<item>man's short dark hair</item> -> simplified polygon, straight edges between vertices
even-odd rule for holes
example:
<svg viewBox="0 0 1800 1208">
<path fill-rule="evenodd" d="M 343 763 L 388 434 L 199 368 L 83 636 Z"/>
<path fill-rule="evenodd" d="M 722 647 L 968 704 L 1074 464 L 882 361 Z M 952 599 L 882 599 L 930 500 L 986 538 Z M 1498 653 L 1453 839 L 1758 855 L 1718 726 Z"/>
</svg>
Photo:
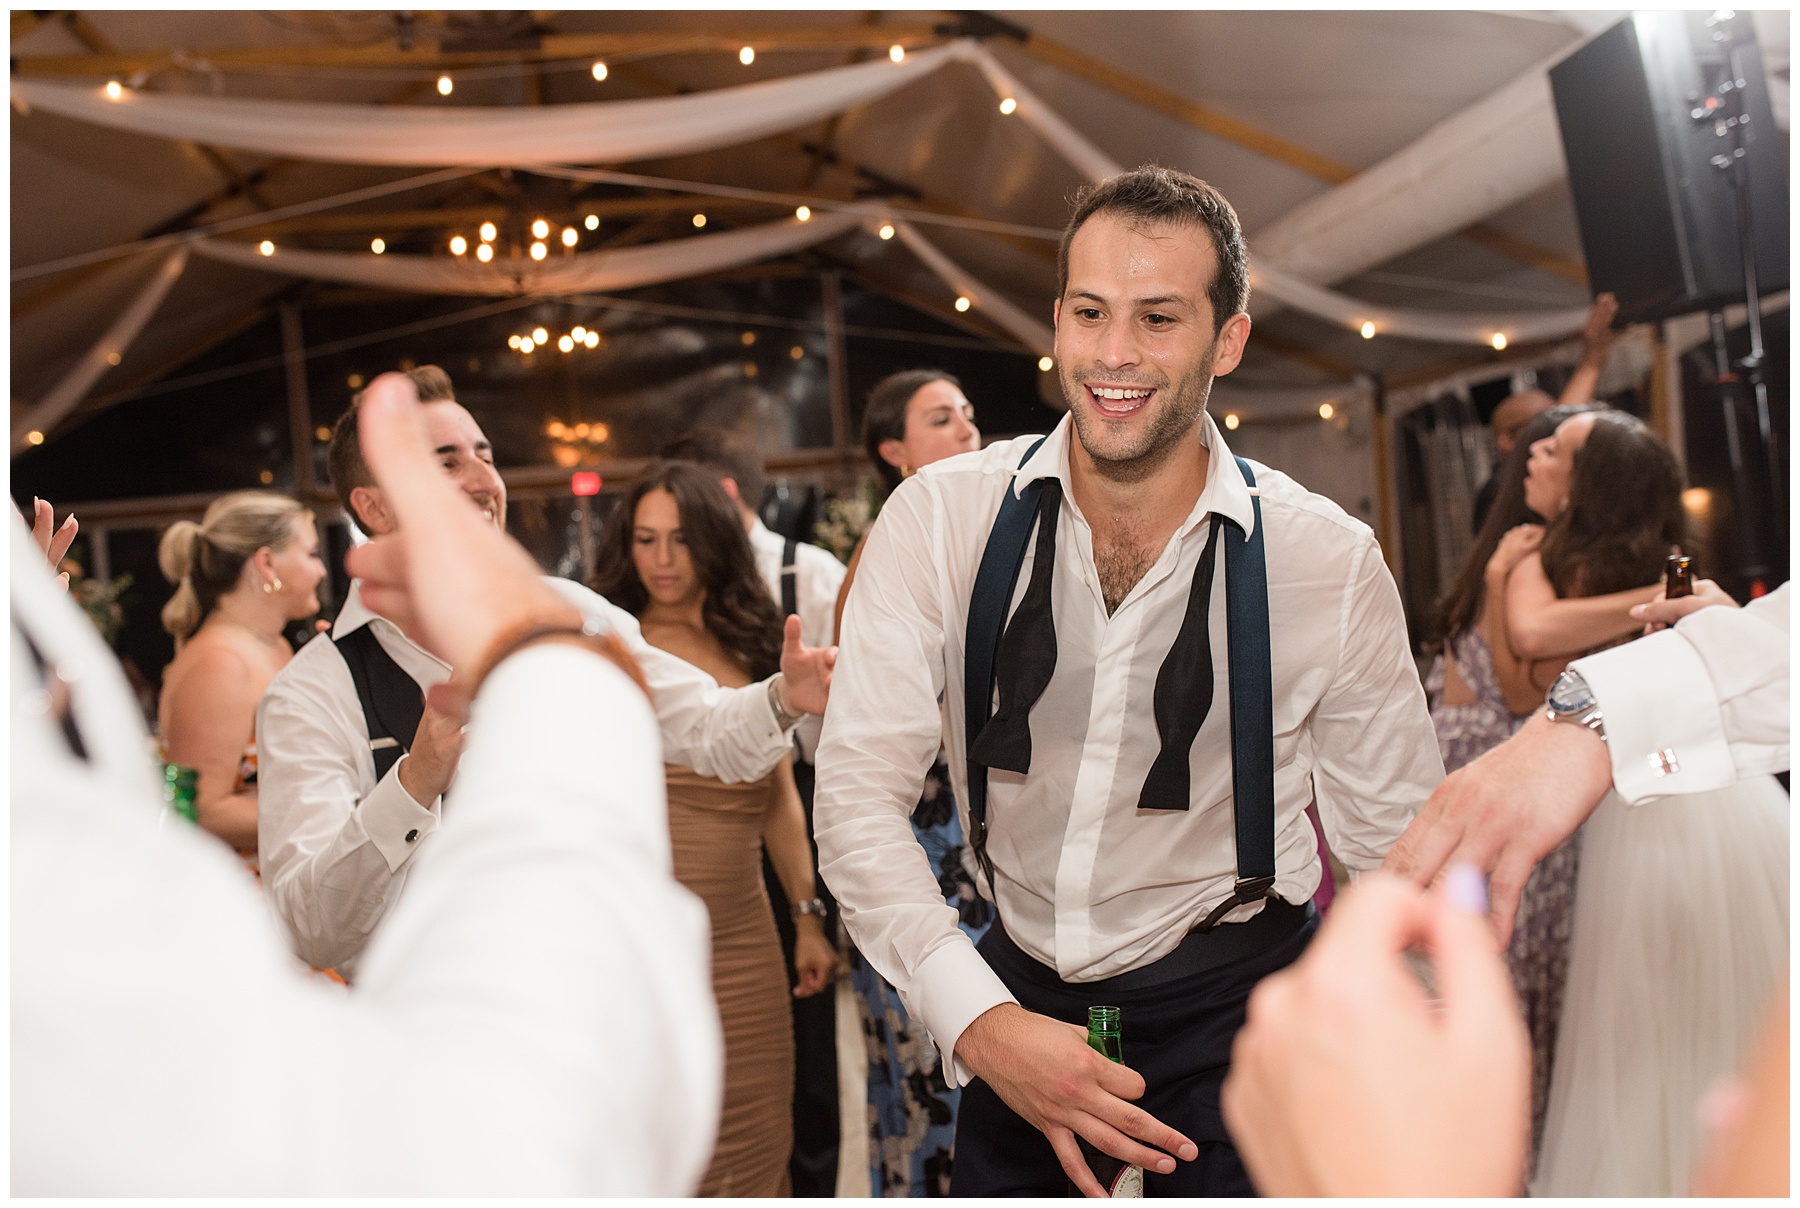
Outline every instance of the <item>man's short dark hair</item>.
<svg viewBox="0 0 1800 1208">
<path fill-rule="evenodd" d="M 725 429 L 714 427 L 705 427 L 690 430 L 662 447 L 657 454 L 661 459 L 693 462 L 735 482 L 740 504 L 754 512 L 760 509 L 766 483 L 762 456 L 747 440 Z"/>
<path fill-rule="evenodd" d="M 335 421 L 327 453 L 328 477 L 346 514 L 361 526 L 363 520 L 351 503 L 351 491 L 358 487 L 371 487 L 376 485 L 361 455 L 358 425 L 362 395 L 360 391 L 352 397 L 350 407 Z M 406 371 L 406 375 L 412 380 L 421 402 L 454 401 L 452 381 L 443 369 L 435 365 L 423 365 Z"/>
<path fill-rule="evenodd" d="M 926 368 L 900 371 L 885 378 L 872 389 L 863 412 L 862 431 L 863 443 L 873 466 L 890 493 L 901 481 L 901 473 L 881 456 L 880 446 L 888 440 L 905 441 L 907 406 L 917 392 L 933 382 L 943 381 L 961 391 L 961 382 L 947 371 Z"/>
<path fill-rule="evenodd" d="M 1068 285 L 1070 247 L 1075 234 L 1090 217 L 1104 213 L 1140 223 L 1170 223 L 1200 226 L 1209 233 L 1219 263 L 1208 289 L 1216 335 L 1228 318 L 1244 310 L 1248 301 L 1247 250 L 1236 212 L 1220 191 L 1197 177 L 1169 168 L 1147 165 L 1083 188 L 1075 197 L 1075 209 L 1062 237 L 1058 257 L 1059 279 L 1058 298 L 1063 297 Z"/>
</svg>

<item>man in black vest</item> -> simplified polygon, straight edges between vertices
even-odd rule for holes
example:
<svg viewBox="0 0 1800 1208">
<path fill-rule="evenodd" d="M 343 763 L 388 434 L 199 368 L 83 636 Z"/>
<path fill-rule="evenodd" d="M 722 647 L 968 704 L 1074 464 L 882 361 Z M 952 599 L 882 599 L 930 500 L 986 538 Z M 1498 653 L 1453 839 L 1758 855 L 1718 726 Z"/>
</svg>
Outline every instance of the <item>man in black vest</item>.
<svg viewBox="0 0 1800 1208">
<path fill-rule="evenodd" d="M 1212 379 L 1237 367 L 1249 335 L 1247 253 L 1234 211 L 1213 187 L 1180 172 L 1145 167 L 1084 190 L 1062 241 L 1054 352 L 1070 415 L 1046 437 L 1023 437 L 932 464 L 895 490 L 870 534 L 841 625 L 842 661 L 818 756 L 817 833 L 822 868 L 858 946 L 930 1031 L 961 1086 L 952 1195 L 1105 1194 L 1079 1142 L 1143 1170 L 1143 1186 L 1156 1195 L 1246 1194 L 1253 1189 L 1219 1116 L 1219 1089 L 1252 987 L 1299 955 L 1316 924 L 1309 904 L 1322 872 L 1306 806 L 1316 800 L 1333 850 L 1353 869 L 1374 869 L 1443 773 L 1395 587 L 1370 529 L 1278 472 L 1232 455 L 1205 410 Z M 977 951 L 958 930 L 907 822 L 942 742 L 982 887 L 998 917 Z M 1124 1063 L 1112 1063 L 1084 1043 L 1089 1006 L 1119 1008 Z"/>
<path fill-rule="evenodd" d="M 298 956 L 315 966 L 353 975 L 356 959 L 403 889 L 412 858 L 438 827 L 443 794 L 455 772 L 461 749 L 460 724 L 424 704 L 424 692 L 450 678 L 451 668 L 364 605 L 354 582 L 332 630 L 308 643 L 271 683 L 258 709 L 259 841 L 264 886 Z M 722 689 L 700 670 L 641 641 L 635 620 L 580 584 L 551 577 L 546 582 L 596 630 L 616 632 L 643 669 L 660 722 L 665 756 L 727 781 L 759 779 L 788 754 L 792 729 L 805 713 L 822 713 L 835 651 L 802 647 L 796 622 L 790 623 L 780 674 L 742 689 Z M 425 402 L 421 410 L 439 463 L 458 488 L 503 530 L 506 495 L 487 439 L 471 415 L 452 398 L 449 378 L 439 368 L 425 365 L 407 374 Z M 346 509 L 367 531 L 382 536 L 398 527 L 394 508 L 362 464 L 353 405 L 335 428 L 329 459 L 333 483 Z"/>
</svg>

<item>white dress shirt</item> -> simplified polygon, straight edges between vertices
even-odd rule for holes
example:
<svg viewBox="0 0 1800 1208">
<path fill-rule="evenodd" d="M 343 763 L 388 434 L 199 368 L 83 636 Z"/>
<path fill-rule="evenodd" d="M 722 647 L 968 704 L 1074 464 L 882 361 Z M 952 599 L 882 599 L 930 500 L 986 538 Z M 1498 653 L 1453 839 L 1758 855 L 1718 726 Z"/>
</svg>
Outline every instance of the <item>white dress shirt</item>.
<svg viewBox="0 0 1800 1208">
<path fill-rule="evenodd" d="M 810 647 L 826 647 L 835 641 L 836 598 L 846 573 L 846 566 L 826 550 L 803 541 L 797 543 L 794 564 L 796 608 L 802 623 L 802 641 Z M 785 540 L 757 520 L 749 535 L 758 571 L 779 609 L 782 603 L 781 576 Z M 794 729 L 802 757 L 810 763 L 814 759 L 823 719 L 809 715 Z"/>
<path fill-rule="evenodd" d="M 1669 629 L 1572 662 L 1599 700 L 1617 794 L 1631 805 L 1669 795 L 1698 793 L 1721 788 L 1740 778 L 1789 770 L 1789 590 L 1785 584 L 1741 609 L 1709 606 L 1688 616 Z"/>
<path fill-rule="evenodd" d="M 410 860 L 439 826 L 440 802 L 415 802 L 399 780 L 404 757 L 377 781 L 367 726 L 350 672 L 332 640 L 370 624 L 383 650 L 424 689 L 448 679 L 452 669 L 408 639 L 393 623 L 368 611 L 354 582 L 329 638 L 321 634 L 301 649 L 265 690 L 257 714 L 259 846 L 264 889 L 298 956 L 313 966 L 352 975 L 357 956 L 404 886 Z M 644 642 L 635 619 L 578 583 L 555 577 L 545 580 L 584 615 L 606 621 L 639 661 L 658 709 L 667 757 L 728 781 L 749 781 L 766 774 L 791 748 L 776 722 L 763 684 L 724 690 L 701 670 Z"/>
<path fill-rule="evenodd" d="M 476 704 L 449 820 L 366 959 L 357 990 L 349 994 L 300 973 L 232 853 L 161 806 L 144 727 L 112 656 L 51 578 L 31 540 L 15 525 L 13 559 L 12 763 L 11 1191 L 21 1195 L 690 1195 L 709 1157 L 720 1102 L 722 1046 L 710 989 L 708 924 L 702 905 L 673 880 L 657 728 L 640 692 L 603 658 L 563 646 L 529 648 L 496 670 Z M 50 716 L 20 629 L 73 683 L 73 710 L 89 760 L 77 759 Z"/>
<path fill-rule="evenodd" d="M 1251 525 L 1252 500 L 1217 428 L 1206 418 L 1203 440 L 1212 453 L 1206 484 L 1190 516 L 1112 616 L 1105 611 L 1088 525 L 1069 490 L 1067 417 L 1015 476 L 1031 437 L 1023 437 L 930 465 L 896 489 L 873 527 L 844 616 L 841 650 L 819 755 L 816 815 L 821 867 L 857 944 L 948 1054 L 970 1020 L 1012 996 L 960 932 L 907 821 L 941 742 L 967 830 L 962 653 L 970 593 L 1002 492 L 1048 476 L 1064 484 L 1052 592 L 1058 647 L 1054 677 L 1031 713 L 1031 773 L 990 772 L 988 851 L 997 869 L 997 907 L 1008 934 L 1023 950 L 1073 983 L 1102 979 L 1160 959 L 1232 891 L 1235 872 L 1223 569 L 1211 600 L 1210 627 L 1216 686 L 1212 705 L 1191 752 L 1191 810 L 1138 812 L 1137 796 L 1160 745 L 1151 710 L 1155 679 L 1180 627 L 1211 512 Z M 1277 890 L 1287 902 L 1306 902 L 1319 883 L 1320 865 L 1305 807 L 1316 798 L 1331 849 L 1352 869 L 1373 869 L 1444 774 L 1396 590 L 1369 528 L 1280 473 L 1258 465 L 1273 651 Z M 1018 576 L 1014 607 L 1031 579 L 1035 539 Z M 1241 922 L 1262 907 L 1239 906 L 1226 918 Z"/>
</svg>

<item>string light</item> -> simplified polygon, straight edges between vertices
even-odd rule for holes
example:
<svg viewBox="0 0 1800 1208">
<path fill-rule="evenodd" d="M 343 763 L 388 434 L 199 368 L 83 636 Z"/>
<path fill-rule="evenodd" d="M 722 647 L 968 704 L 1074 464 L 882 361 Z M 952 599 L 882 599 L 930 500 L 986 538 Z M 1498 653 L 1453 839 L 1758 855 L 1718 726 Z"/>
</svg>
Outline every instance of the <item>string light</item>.
<svg viewBox="0 0 1800 1208">
<path fill-rule="evenodd" d="M 121 100 L 124 94 L 124 88 L 118 80 L 109 80 L 104 87 L 104 92 L 108 100 L 115 101 Z"/>
<path fill-rule="evenodd" d="M 380 255 L 384 253 L 386 249 L 386 245 L 385 240 L 379 237 L 372 238 L 370 247 L 373 254 Z"/>
<path fill-rule="evenodd" d="M 508 337 L 508 345 L 510 349 L 518 350 L 523 342 L 520 336 L 513 334 Z"/>
<path fill-rule="evenodd" d="M 259 474 L 259 481 L 265 485 L 272 484 L 274 477 L 272 471 L 265 469 Z"/>
<path fill-rule="evenodd" d="M 519 349 L 520 353 L 529 354 L 537 347 L 536 342 L 528 338 L 520 340 Z"/>
<path fill-rule="evenodd" d="M 1224 419 L 1225 427 L 1229 430 L 1236 430 L 1240 424 L 1240 417 L 1235 413 L 1228 413 Z"/>
<path fill-rule="evenodd" d="M 1495 332 L 1490 341 L 1493 348 L 1497 351 L 1505 349 L 1508 344 L 1508 340 L 1504 333 Z"/>
<path fill-rule="evenodd" d="M 452 78 L 448 74 L 440 75 L 436 83 L 436 88 L 440 95 L 447 96 L 453 92 L 454 85 Z"/>
<path fill-rule="evenodd" d="M 800 345 L 796 344 L 790 348 L 789 353 L 791 359 L 797 361 L 804 357 L 804 348 Z"/>
<path fill-rule="evenodd" d="M 276 246 L 272 241 L 264 240 L 258 246 L 259 253 L 265 257 L 272 256 L 276 250 Z"/>
<path fill-rule="evenodd" d="M 483 263 L 489 262 L 493 259 L 494 253 L 493 247 L 487 243 L 482 243 L 477 247 L 476 252 L 477 259 Z"/>
<path fill-rule="evenodd" d="M 490 221 L 482 223 L 479 228 L 479 236 L 482 242 L 493 242 L 497 236 L 497 225 Z"/>
<path fill-rule="evenodd" d="M 1052 357 L 1047 355 L 1039 358 L 1037 363 L 1038 367 L 1041 372 L 1048 372 L 1053 368 L 1054 362 Z"/>
<path fill-rule="evenodd" d="M 600 224 L 600 220 L 597 214 L 588 214 L 584 219 L 584 225 L 587 230 L 592 231 L 597 230 Z"/>
<path fill-rule="evenodd" d="M 744 331 L 739 338 L 742 345 L 747 347 L 752 346 L 756 343 L 757 337 L 755 331 Z"/>
<path fill-rule="evenodd" d="M 895 228 L 890 224 L 884 224 L 879 229 L 877 233 L 882 240 L 891 240 L 895 234 Z"/>
<path fill-rule="evenodd" d="M 901 45 L 895 44 L 889 48 L 888 55 L 891 61 L 897 64 L 903 62 L 905 57 L 905 50 Z"/>
<path fill-rule="evenodd" d="M 562 232 L 561 241 L 565 247 L 573 248 L 577 244 L 579 235 L 575 227 L 565 227 Z"/>
<path fill-rule="evenodd" d="M 970 299 L 965 296 L 959 296 L 955 301 L 954 306 L 959 313 L 968 311 L 972 304 Z"/>
<path fill-rule="evenodd" d="M 588 330 L 584 326 L 578 325 L 571 330 L 570 335 L 574 342 L 584 342 Z"/>
<path fill-rule="evenodd" d="M 542 261 L 547 255 L 547 247 L 545 243 L 541 241 L 535 241 L 530 246 L 529 253 L 532 259 L 538 261 Z"/>
<path fill-rule="evenodd" d="M 114 351 L 108 353 L 105 358 L 108 364 L 112 366 L 116 366 L 120 364 L 122 358 L 120 352 Z"/>
<path fill-rule="evenodd" d="M 539 218 L 532 223 L 531 230 L 532 235 L 538 239 L 542 239 L 547 238 L 549 231 L 549 225 L 545 219 Z"/>
<path fill-rule="evenodd" d="M 1329 402 L 1324 402 L 1319 405 L 1318 412 L 1321 419 L 1329 420 L 1333 418 L 1335 411 L 1333 404 Z"/>
<path fill-rule="evenodd" d="M 755 59 L 755 50 L 750 46 L 746 45 L 739 50 L 738 57 L 741 64 L 747 66 L 751 65 Z"/>
<path fill-rule="evenodd" d="M 1017 108 L 1017 102 L 1015 98 L 1009 96 L 1001 100 L 999 104 L 999 110 L 1002 115 L 1011 115 Z"/>
<path fill-rule="evenodd" d="M 1376 333 L 1376 329 L 1373 321 L 1366 321 L 1361 324 L 1360 333 L 1363 339 L 1372 339 Z"/>
<path fill-rule="evenodd" d="M 364 384 L 364 379 L 362 375 L 358 373 L 353 373 L 347 376 L 346 383 L 348 388 L 353 390 L 360 389 Z"/>
<path fill-rule="evenodd" d="M 566 354 L 572 352 L 574 346 L 574 341 L 569 335 L 565 335 L 558 338 L 557 345 L 559 351 Z"/>
<path fill-rule="evenodd" d="M 315 429 L 314 435 L 316 439 L 321 442 L 326 442 L 330 440 L 331 434 L 331 429 L 326 426 L 320 426 Z"/>
<path fill-rule="evenodd" d="M 592 77 L 597 81 L 603 81 L 607 79 L 608 73 L 608 67 L 604 61 L 596 61 L 592 66 L 591 71 Z"/>
<path fill-rule="evenodd" d="M 600 336 L 598 332 L 593 330 L 588 330 L 582 341 L 588 349 L 592 349 L 596 348 L 600 341 Z"/>
<path fill-rule="evenodd" d="M 35 446 L 44 444 L 44 432 L 37 430 L 32 430 L 27 433 L 26 439 L 28 443 Z"/>
<path fill-rule="evenodd" d="M 458 233 L 449 241 L 449 249 L 453 255 L 460 256 L 464 255 L 468 249 L 468 244 L 465 238 Z"/>
<path fill-rule="evenodd" d="M 548 343 L 548 334 L 545 328 L 540 326 L 533 330 L 530 337 L 536 344 L 542 345 Z"/>
<path fill-rule="evenodd" d="M 700 213 L 696 213 L 692 219 L 692 223 L 695 228 L 704 228 L 707 222 L 706 214 Z"/>
<path fill-rule="evenodd" d="M 796 208 L 795 215 L 796 219 L 803 223 L 809 221 L 813 213 L 807 205 L 801 205 Z"/>
</svg>

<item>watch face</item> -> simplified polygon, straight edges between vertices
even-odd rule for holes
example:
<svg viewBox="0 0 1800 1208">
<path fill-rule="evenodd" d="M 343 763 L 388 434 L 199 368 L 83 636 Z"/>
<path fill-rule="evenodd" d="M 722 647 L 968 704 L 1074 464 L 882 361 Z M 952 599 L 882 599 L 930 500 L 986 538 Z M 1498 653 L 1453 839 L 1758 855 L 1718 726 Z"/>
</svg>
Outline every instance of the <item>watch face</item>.
<svg viewBox="0 0 1800 1208">
<path fill-rule="evenodd" d="M 1560 714 L 1570 714 L 1577 713 L 1594 705 L 1595 699 L 1586 681 L 1577 674 L 1565 672 L 1554 683 L 1547 697 L 1550 708 Z"/>
</svg>

